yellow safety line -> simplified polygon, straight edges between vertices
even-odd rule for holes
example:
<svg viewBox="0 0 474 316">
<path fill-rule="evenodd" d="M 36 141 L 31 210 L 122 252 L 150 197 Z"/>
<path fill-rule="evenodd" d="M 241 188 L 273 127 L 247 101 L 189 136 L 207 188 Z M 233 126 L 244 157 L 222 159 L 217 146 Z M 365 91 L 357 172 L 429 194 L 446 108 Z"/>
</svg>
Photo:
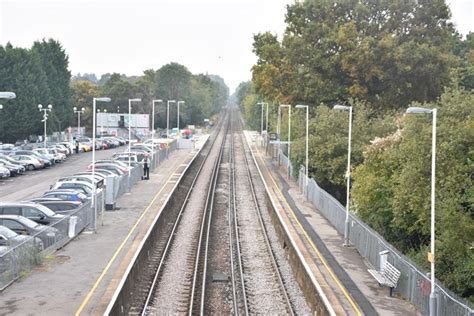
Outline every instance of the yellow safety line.
<svg viewBox="0 0 474 316">
<path fill-rule="evenodd" d="M 151 207 L 155 201 L 164 189 L 176 170 L 182 166 L 177 166 L 173 171 L 164 184 L 160 190 L 159 190 L 132 227 L 109 261 L 104 269 L 88 293 L 78 309 L 75 314 L 77 316 L 82 312 L 100 283 L 123 248 L 128 240 L 139 224 Z"/>
<path fill-rule="evenodd" d="M 259 152 L 258 151 L 258 156 L 266 170 L 268 171 L 268 175 L 276 188 L 276 192 L 280 195 L 280 200 L 284 202 L 289 211 L 301 230 L 305 238 L 310 244 L 313 249 L 316 253 L 319 258 L 328 271 L 332 278 L 336 283 L 354 309 L 357 315 L 363 315 L 356 303 L 354 302 L 345 288 L 341 283 L 320 252 L 307 233 L 298 219 L 279 188 L 269 169 L 267 167 Z"/>
</svg>

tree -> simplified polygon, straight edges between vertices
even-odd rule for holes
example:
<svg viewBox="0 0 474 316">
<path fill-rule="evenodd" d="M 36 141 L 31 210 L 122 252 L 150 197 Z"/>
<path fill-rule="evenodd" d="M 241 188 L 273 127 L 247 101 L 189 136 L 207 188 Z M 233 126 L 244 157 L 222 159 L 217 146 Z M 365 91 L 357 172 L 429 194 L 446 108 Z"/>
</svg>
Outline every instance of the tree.
<svg viewBox="0 0 474 316">
<path fill-rule="evenodd" d="M 53 110 L 50 115 L 48 124 L 53 131 L 62 131 L 67 127 L 73 116 L 71 104 L 71 98 L 72 92 L 69 85 L 71 74 L 68 68 L 68 57 L 59 42 L 52 39 L 47 40 L 49 41 L 44 40 L 35 42 L 31 50 L 31 54 L 37 54 L 40 61 L 41 67 L 45 73 L 46 77 L 46 84 L 49 88 L 49 92 L 48 103 L 53 105 Z"/>
<path fill-rule="evenodd" d="M 77 107 L 79 109 L 85 108 L 85 113 L 81 115 L 81 124 L 87 128 L 92 128 L 92 111 L 93 97 L 99 97 L 99 90 L 97 86 L 90 81 L 82 80 L 75 80 L 71 82 L 72 96 L 72 101 L 73 107 Z M 71 123 L 72 127 L 77 125 L 74 118 Z"/>
<path fill-rule="evenodd" d="M 383 235 L 388 241 L 413 258 L 422 266 L 427 268 L 426 252 L 430 241 L 430 224 L 431 126 L 431 117 L 427 115 L 411 115 L 399 118 L 402 125 L 400 132 L 376 142 L 366 150 L 364 162 L 357 167 L 353 175 L 353 183 L 352 193 L 355 210 L 364 221 Z M 448 90 L 438 101 L 426 104 L 415 103 L 412 105 L 438 109 L 437 149 L 436 220 L 437 277 L 455 292 L 474 301 L 472 270 L 474 266 L 474 258 L 472 250 L 474 243 L 474 180 L 471 175 L 474 168 L 474 106 L 474 94 L 460 90 Z"/>
<path fill-rule="evenodd" d="M 271 33 L 258 34 L 254 38 L 254 51 L 259 59 L 253 69 L 253 80 L 256 86 L 256 92 L 268 99 L 278 102 L 313 104 L 342 102 L 354 97 L 368 101 L 372 106 L 384 109 L 401 107 L 412 101 L 431 101 L 440 96 L 444 87 L 450 84 L 450 72 L 455 64 L 450 45 L 454 29 L 448 21 L 450 17 L 449 9 L 443 0 L 429 1 L 402 1 L 394 2 L 389 0 L 375 1 L 318 1 L 297 2 L 288 6 L 286 18 L 287 27 L 281 44 Z"/>
</svg>

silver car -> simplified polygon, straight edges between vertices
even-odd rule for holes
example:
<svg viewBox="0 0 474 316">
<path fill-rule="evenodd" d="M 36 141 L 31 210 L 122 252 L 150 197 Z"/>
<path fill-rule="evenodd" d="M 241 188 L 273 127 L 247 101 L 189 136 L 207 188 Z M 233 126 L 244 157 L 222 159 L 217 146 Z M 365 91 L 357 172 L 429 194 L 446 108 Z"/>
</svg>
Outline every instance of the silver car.
<svg viewBox="0 0 474 316">
<path fill-rule="evenodd" d="M 35 157 L 26 155 L 14 155 L 16 156 L 12 156 L 12 158 L 22 163 L 26 164 L 27 168 L 27 170 L 34 170 L 44 168 L 44 163 Z"/>
<path fill-rule="evenodd" d="M 10 173 L 9 169 L 8 169 L 2 164 L 0 164 L 0 179 L 2 179 L 10 177 Z"/>
</svg>

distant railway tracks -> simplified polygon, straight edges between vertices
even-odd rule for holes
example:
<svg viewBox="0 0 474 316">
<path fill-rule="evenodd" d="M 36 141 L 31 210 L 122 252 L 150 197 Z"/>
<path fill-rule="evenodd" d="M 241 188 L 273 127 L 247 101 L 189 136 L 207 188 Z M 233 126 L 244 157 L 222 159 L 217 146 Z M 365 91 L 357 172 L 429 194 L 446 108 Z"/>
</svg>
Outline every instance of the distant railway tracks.
<svg viewBox="0 0 474 316">
<path fill-rule="evenodd" d="M 242 129 L 236 113 L 232 109 L 225 114 L 203 159 L 195 166 L 196 170 L 187 192 L 182 194 L 183 200 L 173 221 L 168 222 L 154 248 L 148 255 L 149 259 L 146 265 L 140 269 L 139 287 L 133 291 L 133 305 L 128 311 L 144 315 L 186 313 L 190 314 L 286 314 L 290 315 L 310 312 L 291 271 L 283 250 L 277 239 L 266 209 L 265 195 L 260 187 L 249 151 L 243 139 Z"/>
</svg>

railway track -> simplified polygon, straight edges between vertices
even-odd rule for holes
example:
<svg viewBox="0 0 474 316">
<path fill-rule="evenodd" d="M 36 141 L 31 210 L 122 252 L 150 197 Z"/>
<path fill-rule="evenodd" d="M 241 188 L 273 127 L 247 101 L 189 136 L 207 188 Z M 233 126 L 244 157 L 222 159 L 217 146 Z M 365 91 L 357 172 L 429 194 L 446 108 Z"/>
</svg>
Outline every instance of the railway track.
<svg viewBox="0 0 474 316">
<path fill-rule="evenodd" d="M 134 307 L 129 312 L 145 315 L 185 313 L 190 315 L 195 314 L 234 314 L 238 315 L 259 314 L 284 314 L 291 315 L 311 312 L 305 303 L 301 301 L 303 297 L 289 267 L 284 251 L 278 242 L 269 217 L 265 215 L 266 209 L 264 192 L 255 189 L 260 185 L 255 178 L 255 172 L 249 152 L 243 139 L 242 127 L 233 109 L 221 121 L 219 129 L 188 190 L 174 222 L 167 223 L 169 227 L 158 242 L 156 252 L 149 255 L 152 259 L 139 279 L 142 286 Z"/>
</svg>

